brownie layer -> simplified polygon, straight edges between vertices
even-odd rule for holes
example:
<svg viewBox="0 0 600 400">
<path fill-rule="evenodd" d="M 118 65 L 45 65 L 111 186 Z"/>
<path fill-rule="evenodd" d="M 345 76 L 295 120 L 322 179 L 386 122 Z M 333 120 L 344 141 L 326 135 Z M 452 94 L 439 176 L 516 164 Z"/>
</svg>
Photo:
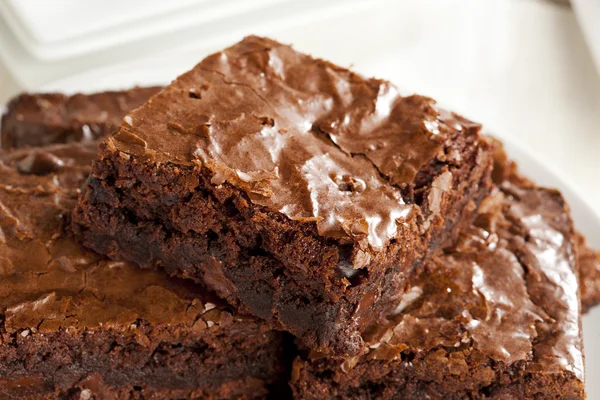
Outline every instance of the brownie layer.
<svg viewBox="0 0 600 400">
<path fill-rule="evenodd" d="M 113 393 L 118 398 L 261 398 L 267 395 L 269 386 L 283 378 L 282 334 L 269 330 L 265 323 L 236 313 L 209 292 L 193 282 L 169 277 L 159 270 L 142 270 L 130 263 L 114 261 L 82 248 L 68 232 L 69 217 L 82 185 L 90 172 L 91 162 L 96 153 L 96 143 L 85 145 L 62 145 L 0 154 L 0 333 L 0 398 L 68 398 L 72 396 L 104 398 Z"/>
<path fill-rule="evenodd" d="M 373 326 L 365 338 L 370 350 L 366 355 L 338 360 L 325 358 L 315 352 L 307 352 L 295 360 L 291 384 L 296 397 L 306 399 L 393 399 L 482 399 L 486 398 L 537 399 L 584 399 L 584 369 L 580 323 L 580 306 L 575 253 L 575 237 L 567 206 L 558 192 L 528 185 L 524 187 L 507 181 L 481 205 L 476 224 L 464 231 L 456 245 L 433 258 L 420 273 L 411 278 L 410 287 L 396 311 L 386 322 Z"/>
<path fill-rule="evenodd" d="M 250 378 L 233 381 L 219 388 L 209 389 L 163 389 L 135 386 L 127 388 L 117 389 L 105 383 L 97 373 L 79 382 L 67 391 L 57 391 L 49 394 L 42 386 L 39 390 L 24 386 L 18 391 L 12 392 L 16 395 L 8 399 L 37 400 L 80 400 L 84 399 L 97 400 L 152 400 L 175 399 L 216 399 L 223 398 L 246 399 L 257 399 L 264 398 L 264 388 L 261 381 L 255 381 Z"/>
<path fill-rule="evenodd" d="M 52 144 L 93 140 L 116 132 L 121 124 L 123 117 L 130 111 L 138 107 L 147 101 L 150 96 L 160 91 L 161 87 L 151 87 L 137 88 L 120 91 L 110 91 L 91 94 L 77 94 L 70 96 L 58 93 L 22 94 L 12 99 L 8 104 L 0 125 L 0 146 L 5 149 L 14 147 L 37 146 Z"/>
<path fill-rule="evenodd" d="M 217 329 L 221 333 L 193 334 L 189 327 L 155 330 L 149 327 L 141 320 L 136 320 L 129 329 L 69 329 L 59 332 L 49 332 L 43 329 L 16 330 L 11 334 L 4 330 L 0 331 L 3 342 L 0 354 L 6 362 L 0 369 L 0 398 L 35 398 L 69 398 L 69 394 L 79 393 L 83 390 L 100 398 L 167 398 L 171 399 L 192 398 L 267 398 L 269 386 L 283 370 L 278 369 L 279 356 L 271 349 L 279 344 L 273 341 L 272 334 L 260 335 L 256 326 L 251 325 L 240 330 L 227 323 Z M 101 379 L 102 385 L 88 383 L 93 379 Z M 249 340 L 254 340 L 251 346 Z"/>
<path fill-rule="evenodd" d="M 74 216 L 75 228 L 87 246 L 115 258 L 126 259 L 148 267 L 164 265 L 170 273 L 203 281 L 228 301 L 303 339 L 308 347 L 353 355 L 361 350 L 361 327 L 382 315 L 401 295 L 408 273 L 434 250 L 454 240 L 459 225 L 469 223 L 479 201 L 490 191 L 491 148 L 479 135 L 480 126 L 436 107 L 433 100 L 419 96 L 401 97 L 389 82 L 365 78 L 321 60 L 316 60 L 271 40 L 251 37 L 232 47 L 209 57 L 127 117 L 118 134 L 102 143 L 100 156 Z"/>
</svg>

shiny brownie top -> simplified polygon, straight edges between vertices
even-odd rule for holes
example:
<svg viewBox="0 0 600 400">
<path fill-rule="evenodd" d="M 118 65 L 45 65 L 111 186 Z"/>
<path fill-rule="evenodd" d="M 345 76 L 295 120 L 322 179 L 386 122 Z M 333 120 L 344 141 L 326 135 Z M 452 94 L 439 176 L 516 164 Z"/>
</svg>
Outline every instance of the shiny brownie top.
<svg viewBox="0 0 600 400">
<path fill-rule="evenodd" d="M 226 182 L 245 192 L 252 202 L 300 222 L 316 224 L 319 234 L 340 240 L 362 243 L 361 247 L 382 248 L 398 235 L 399 227 L 416 206 L 404 202 L 401 191 L 413 183 L 419 171 L 431 162 L 460 163 L 460 154 L 447 150 L 451 138 L 462 134 L 477 137 L 480 126 L 454 114 L 438 109 L 432 99 L 415 95 L 404 98 L 393 85 L 383 80 L 364 78 L 348 70 L 298 52 L 287 46 L 266 38 L 248 37 L 238 44 L 206 58 L 141 107 L 126 116 L 119 132 L 105 143 L 109 150 L 135 156 L 152 164 L 207 168 L 212 175 L 212 184 L 221 185 Z M 451 190 L 452 173 L 443 168 L 436 176 L 432 185 L 434 191 Z"/>
</svg>

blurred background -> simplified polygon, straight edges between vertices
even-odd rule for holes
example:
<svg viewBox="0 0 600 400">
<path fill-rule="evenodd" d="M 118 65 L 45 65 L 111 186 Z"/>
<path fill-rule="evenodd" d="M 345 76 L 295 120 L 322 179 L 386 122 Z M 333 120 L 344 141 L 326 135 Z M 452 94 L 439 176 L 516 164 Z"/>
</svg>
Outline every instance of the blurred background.
<svg viewBox="0 0 600 400">
<path fill-rule="evenodd" d="M 171 0 L 167 2 L 154 0 L 0 0 L 0 105 L 19 91 L 92 91 L 168 82 L 211 52 L 238 41 L 247 34 L 268 35 L 313 54 L 356 69 L 362 73 L 392 80 L 407 93 L 417 92 L 436 98 L 440 103 L 484 124 L 488 130 L 502 137 L 511 137 L 583 190 L 592 205 L 600 212 L 600 186 L 597 182 L 600 158 L 600 0 L 328 0 Z"/>
</svg>

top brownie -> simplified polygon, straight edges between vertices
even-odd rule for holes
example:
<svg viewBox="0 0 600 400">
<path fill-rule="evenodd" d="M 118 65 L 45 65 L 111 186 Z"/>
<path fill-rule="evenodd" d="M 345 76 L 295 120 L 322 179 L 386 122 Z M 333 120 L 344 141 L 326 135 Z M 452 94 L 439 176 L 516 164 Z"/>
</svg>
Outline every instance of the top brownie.
<svg viewBox="0 0 600 400">
<path fill-rule="evenodd" d="M 117 131 L 124 116 L 130 111 L 146 102 L 150 96 L 158 92 L 162 87 L 148 87 L 136 88 L 130 90 L 101 92 L 92 94 L 77 94 L 70 96 L 59 93 L 41 93 L 37 94 L 23 93 L 10 101 L 2 118 L 0 146 L 5 149 L 14 147 L 35 146 L 92 140 L 109 135 Z"/>
<path fill-rule="evenodd" d="M 85 243 L 103 253 L 132 260 L 146 266 L 161 264 L 172 274 L 195 278 L 213 287 L 221 296 L 303 339 L 311 347 L 349 353 L 360 351 L 360 327 L 397 301 L 408 271 L 419 265 L 429 252 L 452 241 L 461 222 L 467 221 L 490 187 L 491 147 L 479 136 L 480 125 L 438 108 L 433 100 L 419 96 L 402 97 L 388 81 L 364 78 L 348 70 L 295 51 L 290 47 L 265 38 L 249 37 L 238 44 L 205 59 L 125 118 L 119 132 L 101 145 L 101 154 L 74 217 Z"/>
</svg>

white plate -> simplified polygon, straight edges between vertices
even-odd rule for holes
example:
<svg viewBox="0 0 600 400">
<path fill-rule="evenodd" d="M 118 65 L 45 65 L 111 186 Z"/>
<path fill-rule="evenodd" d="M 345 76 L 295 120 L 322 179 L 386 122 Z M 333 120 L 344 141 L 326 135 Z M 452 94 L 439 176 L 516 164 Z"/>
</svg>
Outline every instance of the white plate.
<svg viewBox="0 0 600 400">
<path fill-rule="evenodd" d="M 56 61 L 136 41 L 158 36 L 192 26 L 200 27 L 212 22 L 230 20 L 233 16 L 247 14 L 257 10 L 270 11 L 276 6 L 290 0 L 172 0 L 168 2 L 160 0 L 113 0 L 91 1 L 67 0 L 37 1 L 7 0 L 0 3 L 0 13 L 24 49 L 35 58 L 45 61 Z M 214 31 L 214 35 L 218 35 L 219 31 Z"/>
<path fill-rule="evenodd" d="M 88 91 L 117 88 L 125 88 L 134 85 L 163 84 L 195 64 L 203 55 L 195 53 L 193 57 L 180 56 L 175 63 L 172 59 L 156 59 L 151 62 L 135 63 L 114 66 L 108 69 L 92 71 L 85 74 L 45 86 L 44 90 L 58 90 L 67 92 Z M 532 151 L 517 143 L 509 136 L 503 135 L 501 131 L 488 131 L 504 141 L 508 154 L 517 161 L 523 173 L 540 184 L 560 189 L 570 204 L 577 228 L 586 235 L 593 246 L 600 249 L 600 217 L 592 206 L 587 202 L 585 194 L 573 185 L 570 180 L 539 160 Z M 585 346 L 587 374 L 587 388 L 589 399 L 600 399 L 600 381 L 592 378 L 600 375 L 600 359 L 592 356 L 600 353 L 600 307 L 584 317 L 583 323 Z"/>
</svg>

